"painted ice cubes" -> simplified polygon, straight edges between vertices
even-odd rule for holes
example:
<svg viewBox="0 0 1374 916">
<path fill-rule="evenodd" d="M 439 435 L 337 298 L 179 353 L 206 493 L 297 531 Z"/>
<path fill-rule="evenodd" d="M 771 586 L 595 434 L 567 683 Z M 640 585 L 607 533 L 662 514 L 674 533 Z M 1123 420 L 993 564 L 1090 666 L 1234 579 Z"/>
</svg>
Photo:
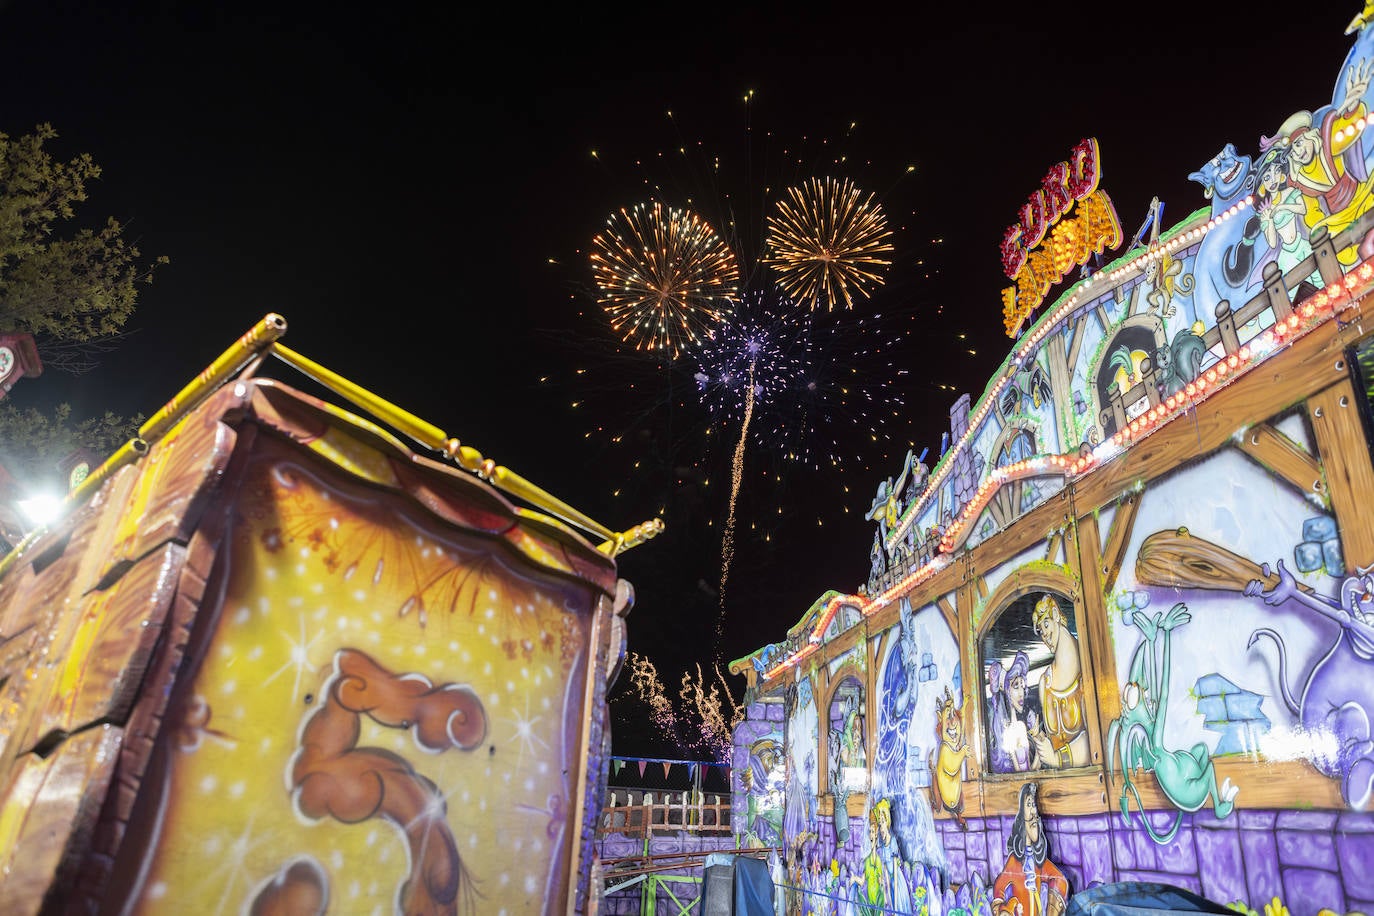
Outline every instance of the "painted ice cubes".
<svg viewBox="0 0 1374 916">
<path fill-rule="evenodd" d="M 1331 516 L 1318 516 L 1304 520 L 1302 535 L 1304 540 L 1294 548 L 1294 564 L 1301 573 L 1310 573 L 1323 570 L 1333 577 L 1342 576 L 1346 573 L 1335 521 Z"/>
</svg>

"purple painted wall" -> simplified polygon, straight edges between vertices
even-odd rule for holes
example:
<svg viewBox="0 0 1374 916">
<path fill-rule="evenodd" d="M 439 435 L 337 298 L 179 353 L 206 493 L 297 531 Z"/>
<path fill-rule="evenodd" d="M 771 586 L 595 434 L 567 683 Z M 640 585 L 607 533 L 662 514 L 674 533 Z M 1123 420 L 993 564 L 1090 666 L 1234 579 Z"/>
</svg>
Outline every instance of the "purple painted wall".
<svg viewBox="0 0 1374 916">
<path fill-rule="evenodd" d="M 1077 891 L 1099 884 L 1120 881 L 1154 881 L 1182 887 L 1221 903 L 1241 902 L 1258 909 L 1278 896 L 1294 916 L 1312 916 L 1326 907 L 1341 912 L 1374 912 L 1374 813 L 1241 810 L 1236 817 L 1219 820 L 1208 811 L 1200 816 L 1185 814 L 1177 836 L 1168 845 L 1155 845 L 1142 830 L 1123 826 L 1119 818 L 1104 815 L 1045 817 L 1051 856 Z M 950 860 L 952 881 L 964 882 L 976 873 L 989 883 L 1006 863 L 1006 840 L 1011 824 L 1011 817 L 966 818 L 967 831 L 948 819 L 936 823 Z M 1152 814 L 1160 830 L 1172 823 L 1173 813 Z"/>
</svg>

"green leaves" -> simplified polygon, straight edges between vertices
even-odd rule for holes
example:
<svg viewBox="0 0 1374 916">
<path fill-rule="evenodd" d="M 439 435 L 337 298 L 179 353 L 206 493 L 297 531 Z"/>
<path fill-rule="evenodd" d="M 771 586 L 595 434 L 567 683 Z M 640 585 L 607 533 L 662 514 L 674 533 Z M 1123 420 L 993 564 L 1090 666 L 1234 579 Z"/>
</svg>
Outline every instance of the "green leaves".
<svg viewBox="0 0 1374 916">
<path fill-rule="evenodd" d="M 39 124 L 33 134 L 12 138 L 0 132 L 0 330 L 29 332 L 72 341 L 88 341 L 113 334 L 129 319 L 135 308 L 139 283 L 151 282 L 155 268 L 168 260 L 159 257 L 149 265 L 142 264 L 140 250 L 125 238 L 122 224 L 110 217 L 100 229 L 71 227 L 65 235 L 63 223 L 75 219 L 76 204 L 87 200 L 86 182 L 100 176 L 100 167 L 85 153 L 65 162 L 55 159 L 43 146 L 58 135 L 50 124 Z"/>
<path fill-rule="evenodd" d="M 32 408 L 19 408 L 7 401 L 0 403 L 0 461 L 22 487 L 32 490 L 47 484 L 62 490 L 57 463 L 80 447 L 88 448 L 102 460 L 135 435 L 143 417 L 124 418 L 107 411 L 103 415 L 73 422 L 70 404 L 59 404 L 51 413 Z"/>
</svg>

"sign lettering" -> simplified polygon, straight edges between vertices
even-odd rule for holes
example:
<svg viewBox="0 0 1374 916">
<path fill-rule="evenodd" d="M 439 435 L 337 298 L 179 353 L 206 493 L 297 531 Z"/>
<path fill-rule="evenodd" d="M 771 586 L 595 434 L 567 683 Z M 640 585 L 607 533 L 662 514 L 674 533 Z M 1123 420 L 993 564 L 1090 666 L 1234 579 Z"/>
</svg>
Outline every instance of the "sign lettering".
<svg viewBox="0 0 1374 916">
<path fill-rule="evenodd" d="M 1030 313 L 1039 306 L 1052 287 L 1076 267 L 1086 263 L 1089 258 L 1122 244 L 1123 236 L 1118 217 L 1105 191 L 1095 190 L 1079 200 L 1074 216 L 1057 223 L 1049 234 L 1048 244 L 1034 249 L 1025 256 L 1015 277 L 1015 285 L 1002 290 L 1004 324 L 1008 336 L 1014 337 Z"/>
</svg>

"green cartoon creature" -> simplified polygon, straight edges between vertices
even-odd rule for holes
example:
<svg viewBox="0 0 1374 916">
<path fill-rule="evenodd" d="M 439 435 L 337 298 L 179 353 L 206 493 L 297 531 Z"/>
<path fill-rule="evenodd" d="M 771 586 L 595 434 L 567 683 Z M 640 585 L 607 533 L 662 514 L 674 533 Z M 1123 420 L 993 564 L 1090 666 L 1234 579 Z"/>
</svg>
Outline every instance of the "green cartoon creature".
<svg viewBox="0 0 1374 916">
<path fill-rule="evenodd" d="M 1132 623 L 1142 632 L 1142 640 L 1135 650 L 1130 667 L 1130 680 L 1122 691 L 1122 714 L 1111 723 L 1108 733 L 1108 769 L 1119 767 L 1122 773 L 1121 810 L 1124 821 L 1130 823 L 1129 799 L 1133 797 L 1138 810 L 1145 811 L 1132 777 L 1137 769 L 1152 770 L 1161 790 L 1178 811 L 1174 822 L 1163 834 L 1156 833 L 1147 817 L 1140 820 L 1152 840 L 1160 845 L 1172 841 L 1182 821 L 1183 812 L 1197 812 L 1210 797 L 1217 818 L 1224 818 L 1231 813 L 1238 790 L 1228 779 L 1218 788 L 1215 768 L 1206 744 L 1198 743 L 1190 750 L 1167 750 L 1163 745 L 1170 676 L 1172 631 L 1192 620 L 1185 604 L 1177 603 L 1167 613 L 1150 616 L 1140 609 L 1133 609 L 1123 622 Z"/>
</svg>

